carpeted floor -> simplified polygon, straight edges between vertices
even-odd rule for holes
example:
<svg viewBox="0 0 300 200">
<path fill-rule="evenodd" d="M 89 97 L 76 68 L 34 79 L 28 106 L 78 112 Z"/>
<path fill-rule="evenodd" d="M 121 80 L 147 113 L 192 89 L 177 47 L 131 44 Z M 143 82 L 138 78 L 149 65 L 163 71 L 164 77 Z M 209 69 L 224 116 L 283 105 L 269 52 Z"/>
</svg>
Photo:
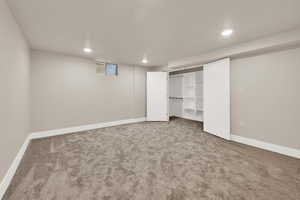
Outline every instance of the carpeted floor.
<svg viewBox="0 0 300 200">
<path fill-rule="evenodd" d="M 174 119 L 170 123 L 160 122 L 146 122 L 94 130 L 32 141 L 10 186 L 3 200 L 121 200 L 199 200 L 203 199 L 222 200 L 300 200 L 300 160 L 269 152 L 233 142 L 229 142 L 203 132 L 200 123 L 181 119 Z"/>
</svg>

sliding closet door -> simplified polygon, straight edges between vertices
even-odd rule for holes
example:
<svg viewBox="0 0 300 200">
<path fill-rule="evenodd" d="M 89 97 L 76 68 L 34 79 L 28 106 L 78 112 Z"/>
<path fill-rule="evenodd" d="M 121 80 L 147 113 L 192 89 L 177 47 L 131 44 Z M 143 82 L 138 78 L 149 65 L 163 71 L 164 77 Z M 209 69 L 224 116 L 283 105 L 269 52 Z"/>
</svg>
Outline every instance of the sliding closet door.
<svg viewBox="0 0 300 200">
<path fill-rule="evenodd" d="M 204 103 L 203 101 L 204 111 L 204 131 L 212 134 L 226 139 L 230 139 L 230 62 L 229 58 L 227 58 L 222 60 L 204 65 L 203 70 L 203 79 L 204 77 L 203 91 Z"/>
<path fill-rule="evenodd" d="M 166 72 L 147 72 L 147 120 L 150 121 L 167 121 L 169 120 L 168 107 L 168 73 Z"/>
</svg>

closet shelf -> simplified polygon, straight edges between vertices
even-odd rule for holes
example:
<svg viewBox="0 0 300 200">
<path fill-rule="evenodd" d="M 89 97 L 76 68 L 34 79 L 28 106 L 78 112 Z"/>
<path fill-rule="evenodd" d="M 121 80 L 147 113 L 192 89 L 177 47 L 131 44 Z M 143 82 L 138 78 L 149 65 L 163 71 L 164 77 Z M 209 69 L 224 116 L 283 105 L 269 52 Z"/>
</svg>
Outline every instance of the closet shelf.
<svg viewBox="0 0 300 200">
<path fill-rule="evenodd" d="M 189 99 L 193 99 L 197 97 L 193 96 L 184 96 L 183 98 Z"/>
<path fill-rule="evenodd" d="M 182 109 L 187 110 L 193 110 L 199 112 L 203 112 L 203 109 L 196 108 L 190 107 L 185 107 Z"/>
<path fill-rule="evenodd" d="M 190 85 L 186 85 L 184 86 L 186 90 L 187 89 L 193 89 L 197 87 L 199 87 L 203 85 L 202 83 L 195 83 L 197 84 Z"/>
<path fill-rule="evenodd" d="M 183 99 L 183 97 L 169 97 L 169 99 Z"/>
<path fill-rule="evenodd" d="M 183 107 L 183 111 L 190 111 L 188 112 L 192 111 L 195 112 L 196 110 L 196 108 L 192 107 Z"/>
<path fill-rule="evenodd" d="M 187 96 L 183 97 L 183 99 L 202 99 L 202 97 L 200 96 Z"/>
<path fill-rule="evenodd" d="M 200 97 L 169 97 L 169 99 L 180 99 L 188 101 L 199 101 L 203 99 Z"/>
</svg>

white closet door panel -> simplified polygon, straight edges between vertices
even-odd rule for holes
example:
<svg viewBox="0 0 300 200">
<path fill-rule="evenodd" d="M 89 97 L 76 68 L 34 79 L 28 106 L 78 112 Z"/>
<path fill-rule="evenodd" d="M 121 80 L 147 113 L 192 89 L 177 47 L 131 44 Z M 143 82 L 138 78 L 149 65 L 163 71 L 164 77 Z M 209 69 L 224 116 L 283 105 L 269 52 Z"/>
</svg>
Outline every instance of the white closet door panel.
<svg viewBox="0 0 300 200">
<path fill-rule="evenodd" d="M 226 139 L 230 139 L 230 62 L 229 57 L 215 62 L 204 65 L 203 70 L 203 97 L 204 119 L 204 131 Z"/>
<path fill-rule="evenodd" d="M 169 119 L 168 106 L 168 73 L 166 72 L 147 72 L 147 120 L 150 121 L 168 121 Z"/>
</svg>

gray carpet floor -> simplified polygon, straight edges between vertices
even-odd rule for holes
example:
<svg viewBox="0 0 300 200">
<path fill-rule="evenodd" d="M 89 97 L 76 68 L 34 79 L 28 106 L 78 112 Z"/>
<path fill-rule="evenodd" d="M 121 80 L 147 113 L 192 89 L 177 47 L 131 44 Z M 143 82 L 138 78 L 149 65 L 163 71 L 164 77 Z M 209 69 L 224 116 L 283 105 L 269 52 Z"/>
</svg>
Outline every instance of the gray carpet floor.
<svg viewBox="0 0 300 200">
<path fill-rule="evenodd" d="M 176 119 L 169 122 L 147 122 L 118 126 L 35 140 L 31 142 L 12 182 L 3 200 L 115 200 L 199 200 L 203 199 L 220 200 L 300 200 L 300 160 L 221 139 L 203 132 L 200 123 L 181 119 Z"/>
</svg>

